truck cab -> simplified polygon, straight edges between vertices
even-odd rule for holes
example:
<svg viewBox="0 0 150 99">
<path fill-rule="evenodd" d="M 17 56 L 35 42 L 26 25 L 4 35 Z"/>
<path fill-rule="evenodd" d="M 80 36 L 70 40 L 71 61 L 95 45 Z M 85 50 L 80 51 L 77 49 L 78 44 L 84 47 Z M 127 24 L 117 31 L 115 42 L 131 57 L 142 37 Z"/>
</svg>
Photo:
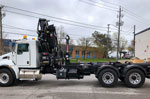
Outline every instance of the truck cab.
<svg viewBox="0 0 150 99">
<path fill-rule="evenodd" d="M 5 54 L 1 56 L 0 55 L 1 62 L 0 60 L 0 65 L 9 65 L 10 64 L 5 64 L 7 63 L 6 61 L 12 61 L 13 66 L 15 66 L 19 68 L 39 68 L 40 64 L 40 57 L 39 59 L 40 53 L 39 55 L 38 41 L 34 40 L 27 40 L 23 39 L 23 40 L 16 41 L 16 44 L 13 51 L 7 54 Z M 4 64 L 3 64 L 4 60 L 6 63 Z"/>
<path fill-rule="evenodd" d="M 7 83 L 8 79 L 11 79 L 16 78 L 14 79 L 25 80 L 34 80 L 41 79 L 40 69 L 40 60 L 39 45 L 38 41 L 34 40 L 27 40 L 25 37 L 24 39 L 17 41 L 13 51 L 7 54 L 0 56 L 0 72 L 2 72 L 4 71 L 8 73 L 3 73 L 3 75 L 0 75 L 0 84 L 8 85 Z M 10 77 L 12 76 L 14 77 L 10 78 L 9 77 L 9 73 L 11 75 Z M 15 75 L 12 75 L 13 73 Z"/>
<path fill-rule="evenodd" d="M 18 41 L 16 42 L 16 46 L 14 52 L 12 52 L 12 60 L 18 68 L 25 68 L 23 67 L 28 68 L 38 68 L 40 65 L 39 51 L 38 46 L 38 42 L 35 40 L 21 40 L 23 41 Z"/>
</svg>

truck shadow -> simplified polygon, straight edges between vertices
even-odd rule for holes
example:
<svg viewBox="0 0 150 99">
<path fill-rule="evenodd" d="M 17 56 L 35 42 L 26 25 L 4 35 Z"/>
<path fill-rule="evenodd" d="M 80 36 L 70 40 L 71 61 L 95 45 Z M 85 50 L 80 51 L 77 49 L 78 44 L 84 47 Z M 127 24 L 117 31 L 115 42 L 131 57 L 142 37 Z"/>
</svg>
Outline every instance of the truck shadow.
<svg viewBox="0 0 150 99">
<path fill-rule="evenodd" d="M 45 89 L 45 88 L 47 89 L 51 88 L 64 87 L 77 87 L 84 86 L 82 87 L 86 86 L 94 88 L 104 88 L 99 84 L 98 80 L 89 80 L 91 81 L 84 80 L 42 80 L 40 81 L 21 81 L 17 83 L 14 87 L 16 86 L 17 87 L 31 87 L 31 86 L 33 87 Z M 123 83 L 125 82 L 118 81 L 117 87 L 116 85 L 115 88 L 127 88 L 127 86 Z M 146 82 L 145 82 L 143 86 L 140 88 L 150 88 L 150 83 Z"/>
</svg>

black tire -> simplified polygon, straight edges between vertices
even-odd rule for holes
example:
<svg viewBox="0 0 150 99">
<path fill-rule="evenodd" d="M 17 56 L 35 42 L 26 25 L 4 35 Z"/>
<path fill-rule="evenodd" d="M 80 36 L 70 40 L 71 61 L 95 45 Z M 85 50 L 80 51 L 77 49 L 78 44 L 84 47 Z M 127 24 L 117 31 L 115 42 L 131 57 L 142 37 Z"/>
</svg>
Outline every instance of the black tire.
<svg viewBox="0 0 150 99">
<path fill-rule="evenodd" d="M 113 87 L 117 85 L 118 81 L 118 76 L 116 72 L 114 70 L 110 69 L 105 69 L 101 71 L 100 72 L 98 78 L 100 84 L 104 87 Z M 108 80 L 111 80 L 110 78 L 112 78 L 112 83 L 111 81 L 109 84 Z"/>
<path fill-rule="evenodd" d="M 6 69 L 1 69 L 0 72 L 0 79 L 3 81 L 0 82 L 0 86 L 5 87 L 12 85 L 15 81 L 15 80 L 10 70 Z"/>
<path fill-rule="evenodd" d="M 128 71 L 125 76 L 124 80 L 126 85 L 131 88 L 138 88 L 142 86 L 144 84 L 145 80 L 145 76 L 143 72 L 144 71 L 142 71 L 138 69 L 132 69 Z"/>
</svg>

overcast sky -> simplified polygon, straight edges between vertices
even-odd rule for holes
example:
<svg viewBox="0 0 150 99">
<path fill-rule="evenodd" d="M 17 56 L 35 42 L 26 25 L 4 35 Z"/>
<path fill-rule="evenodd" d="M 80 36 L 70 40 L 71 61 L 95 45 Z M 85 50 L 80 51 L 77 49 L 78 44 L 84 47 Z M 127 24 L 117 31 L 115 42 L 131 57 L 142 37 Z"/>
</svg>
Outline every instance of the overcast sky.
<svg viewBox="0 0 150 99">
<path fill-rule="evenodd" d="M 60 18 L 76 21 L 88 24 L 91 24 L 104 27 L 107 27 L 107 24 L 111 24 L 116 25 L 117 20 L 118 22 L 117 16 L 118 12 L 109 9 L 118 8 L 119 10 L 119 6 L 116 5 L 121 5 L 125 8 L 122 13 L 123 13 L 124 17 L 123 16 L 122 21 L 124 21 L 124 25 L 122 26 L 122 30 L 125 31 L 130 31 L 128 32 L 121 32 L 121 35 L 125 37 L 126 39 L 131 40 L 133 37 L 133 26 L 135 23 L 136 27 L 136 32 L 138 32 L 146 28 L 150 27 L 150 11 L 149 13 L 150 5 L 150 0 L 92 0 L 101 4 L 93 3 L 94 4 L 99 6 L 97 6 L 90 5 L 88 4 L 80 1 L 82 1 L 91 2 L 87 0 L 0 0 L 0 4 L 7 5 L 7 6 L 3 8 L 3 13 L 7 14 L 6 15 L 3 19 L 3 24 L 28 29 L 36 30 L 38 19 L 39 18 L 34 18 L 17 14 L 6 12 L 8 11 L 12 11 L 21 13 L 25 13 L 24 12 L 20 12 L 16 10 L 6 7 L 9 6 L 26 10 L 39 13 L 48 15 Z M 74 26 L 60 23 L 52 21 L 50 21 L 50 23 L 56 25 L 54 26 L 58 27 L 62 25 L 64 27 L 64 31 L 68 34 L 72 34 L 73 35 L 69 35 L 74 39 L 77 39 L 81 37 L 90 37 L 91 35 L 96 29 L 92 29 Z M 19 30 L 9 29 L 4 27 L 2 31 L 9 32 L 21 33 L 30 34 L 37 34 L 33 32 Z M 23 36 L 15 35 L 9 35 L 11 34 L 7 35 L 7 38 L 16 39 L 20 38 Z M 110 31 L 114 31 L 109 33 L 111 34 L 116 31 L 117 32 L 113 26 L 109 26 L 111 27 Z M 50 20 L 53 18 L 51 18 L 43 16 L 40 16 L 34 15 L 34 16 L 46 18 Z M 104 31 L 100 28 L 98 31 L 102 33 L 107 33 L 107 31 Z M 105 10 L 106 6 L 110 6 L 113 8 L 106 9 Z M 134 12 L 130 14 L 127 14 L 131 12 Z M 29 14 L 30 16 L 29 12 L 24 14 Z M 110 3 L 105 3 L 108 2 Z M 127 9 L 128 11 L 125 10 Z"/>
</svg>

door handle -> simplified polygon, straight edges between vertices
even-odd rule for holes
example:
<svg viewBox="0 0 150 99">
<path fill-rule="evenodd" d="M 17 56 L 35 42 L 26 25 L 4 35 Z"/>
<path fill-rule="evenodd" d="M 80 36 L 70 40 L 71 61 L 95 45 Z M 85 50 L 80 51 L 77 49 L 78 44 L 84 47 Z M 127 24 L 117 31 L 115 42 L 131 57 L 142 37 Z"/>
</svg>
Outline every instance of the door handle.
<svg viewBox="0 0 150 99">
<path fill-rule="evenodd" d="M 27 64 L 29 64 L 29 61 L 27 61 Z"/>
</svg>

